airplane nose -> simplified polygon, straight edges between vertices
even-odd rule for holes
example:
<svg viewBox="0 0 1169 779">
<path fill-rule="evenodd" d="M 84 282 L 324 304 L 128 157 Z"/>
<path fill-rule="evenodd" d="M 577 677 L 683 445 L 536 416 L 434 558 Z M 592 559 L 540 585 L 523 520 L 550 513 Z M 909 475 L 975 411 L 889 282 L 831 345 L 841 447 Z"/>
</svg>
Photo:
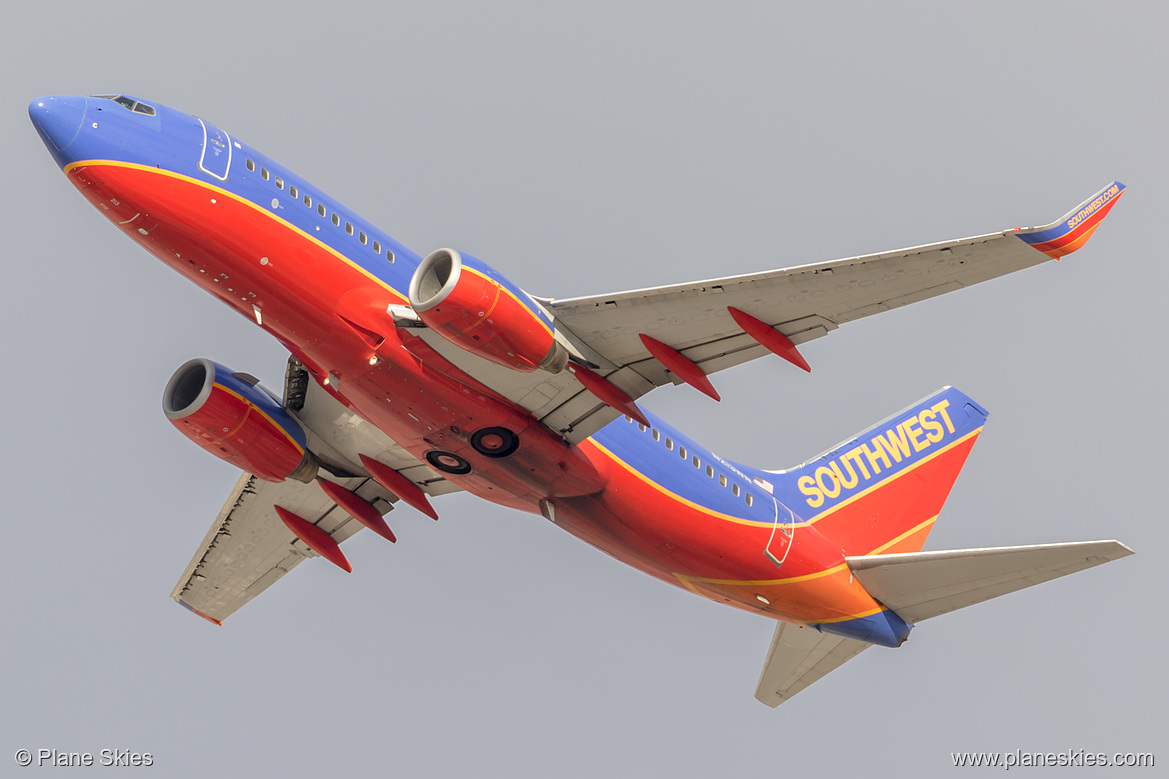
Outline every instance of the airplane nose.
<svg viewBox="0 0 1169 779">
<path fill-rule="evenodd" d="M 63 154 L 75 140 L 84 122 L 87 102 L 85 97 L 63 96 L 44 96 L 32 101 L 29 106 L 29 115 L 38 132 L 58 163 L 62 164 Z"/>
</svg>

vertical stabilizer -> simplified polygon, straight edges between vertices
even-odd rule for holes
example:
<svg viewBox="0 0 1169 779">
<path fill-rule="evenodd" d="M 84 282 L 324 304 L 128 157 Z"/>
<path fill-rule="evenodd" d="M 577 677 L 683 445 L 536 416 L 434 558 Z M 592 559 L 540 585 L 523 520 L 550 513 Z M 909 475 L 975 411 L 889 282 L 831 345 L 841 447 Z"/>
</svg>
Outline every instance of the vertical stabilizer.
<svg viewBox="0 0 1169 779">
<path fill-rule="evenodd" d="M 812 523 L 819 532 L 839 544 L 847 556 L 920 551 L 989 413 L 962 392 L 949 386 L 797 468 L 784 472 L 779 498 Z"/>
</svg>

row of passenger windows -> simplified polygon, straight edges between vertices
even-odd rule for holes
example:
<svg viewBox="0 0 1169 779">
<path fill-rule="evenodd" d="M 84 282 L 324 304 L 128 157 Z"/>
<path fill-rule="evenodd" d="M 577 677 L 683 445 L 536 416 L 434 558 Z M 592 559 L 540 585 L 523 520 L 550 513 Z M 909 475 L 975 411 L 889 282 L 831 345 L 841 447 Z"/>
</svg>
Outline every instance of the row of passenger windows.
<svg viewBox="0 0 1169 779">
<path fill-rule="evenodd" d="M 307 193 L 300 193 L 295 185 L 288 184 L 287 191 L 294 200 L 300 197 L 305 207 L 312 208 L 314 199 Z M 335 212 L 330 213 L 324 204 L 317 202 L 316 207 L 318 215 L 322 217 L 328 216 L 333 225 L 340 227 L 342 223 L 341 217 Z M 362 231 L 357 231 L 357 238 L 362 245 L 371 245 L 372 250 L 379 255 L 383 252 L 380 242 L 376 240 L 370 241 L 366 233 Z M 268 169 L 260 167 L 260 176 L 265 181 L 272 181 L 279 190 L 285 190 L 285 182 L 280 176 L 272 176 Z M 344 227 L 346 233 L 352 237 L 355 233 L 355 228 L 351 222 L 345 220 Z M 393 250 L 388 248 L 384 251 L 386 259 L 391 263 L 395 262 L 395 256 Z M 247 158 L 246 163 L 247 170 L 253 172 L 257 169 L 253 160 Z"/>
<path fill-rule="evenodd" d="M 678 445 L 676 450 L 681 459 L 685 460 L 689 457 L 691 463 L 695 469 L 702 469 L 703 465 L 698 455 L 690 455 L 684 446 Z M 749 493 L 743 493 L 738 483 L 730 482 L 732 494 L 736 497 L 743 496 L 748 507 L 753 505 L 753 496 Z M 660 442 L 663 438 L 661 432 L 656 428 L 649 428 L 637 422 L 638 429 L 642 432 L 649 431 L 653 440 Z M 666 450 L 675 451 L 675 442 L 667 435 L 664 439 Z M 728 479 L 726 475 L 719 473 L 718 478 L 720 487 L 728 487 Z M 716 473 L 712 465 L 707 464 L 705 468 L 705 473 L 708 477 L 713 479 Z M 636 422 L 630 417 L 625 415 L 625 420 L 630 423 Z"/>
</svg>

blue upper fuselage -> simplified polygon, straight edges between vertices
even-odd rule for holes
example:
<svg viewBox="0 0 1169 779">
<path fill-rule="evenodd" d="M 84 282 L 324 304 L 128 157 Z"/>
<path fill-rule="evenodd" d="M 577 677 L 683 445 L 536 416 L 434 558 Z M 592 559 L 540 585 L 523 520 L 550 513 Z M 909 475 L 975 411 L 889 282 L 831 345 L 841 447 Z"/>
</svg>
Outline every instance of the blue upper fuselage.
<svg viewBox="0 0 1169 779">
<path fill-rule="evenodd" d="M 87 160 L 112 160 L 162 168 L 223 188 L 266 209 L 340 253 L 406 297 L 409 281 L 421 258 L 387 234 L 257 150 L 201 119 L 168 107 L 122 95 L 124 102 L 103 97 L 45 96 L 31 102 L 29 115 L 59 167 Z M 126 103 L 149 108 L 152 114 L 132 110 Z"/>
<path fill-rule="evenodd" d="M 404 296 L 421 257 L 282 165 L 206 121 L 163 105 L 122 95 L 109 97 L 46 96 L 33 100 L 29 107 L 30 117 L 59 167 L 89 160 L 110 160 L 160 168 L 208 183 L 247 200 L 330 246 Z M 672 493 L 716 512 L 768 524 L 775 522 L 778 507 L 770 498 L 771 487 L 780 495 L 790 486 L 763 471 L 723 460 L 656 416 L 647 415 L 654 427 L 643 431 L 637 425 L 619 417 L 592 437 L 615 455 Z M 487 265 L 468 257 L 470 264 L 513 286 Z M 779 507 L 782 522 L 790 521 L 787 511 Z"/>
</svg>

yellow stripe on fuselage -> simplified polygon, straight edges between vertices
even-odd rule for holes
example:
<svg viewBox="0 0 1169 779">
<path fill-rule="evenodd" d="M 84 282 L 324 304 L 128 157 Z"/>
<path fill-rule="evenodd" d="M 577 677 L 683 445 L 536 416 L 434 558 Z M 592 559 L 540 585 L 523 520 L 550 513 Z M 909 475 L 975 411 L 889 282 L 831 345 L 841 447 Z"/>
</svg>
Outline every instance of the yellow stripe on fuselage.
<svg viewBox="0 0 1169 779">
<path fill-rule="evenodd" d="M 691 576 L 679 573 L 673 573 L 676 577 L 682 580 L 703 584 L 736 586 L 770 586 L 790 584 L 812 580 L 848 570 L 847 564 L 842 563 L 835 566 L 811 573 L 790 577 L 765 580 L 747 580 L 719 579 Z"/>
<path fill-rule="evenodd" d="M 683 497 L 659 484 L 623 460 L 594 438 L 585 439 L 603 454 L 643 482 L 662 494 L 686 506 L 719 520 L 745 525 L 759 527 L 770 527 L 774 525 L 774 520 L 768 521 L 762 521 L 750 520 L 721 513 Z"/>
<path fill-rule="evenodd" d="M 721 513 L 683 497 L 654 481 L 618 456 L 594 438 L 589 438 L 588 441 L 606 456 L 639 479 L 659 492 L 674 500 L 719 520 L 756 527 L 772 527 L 775 521 L 750 520 Z M 805 521 L 808 526 L 829 516 L 842 508 L 901 477 L 911 473 L 922 465 L 943 454 L 981 432 L 980 427 L 943 447 L 884 480 L 876 483 Z"/>
<path fill-rule="evenodd" d="M 86 160 L 68 164 L 63 170 L 67 174 L 79 167 L 118 167 L 146 172 L 171 178 L 198 186 L 247 206 L 286 227 L 301 237 L 308 240 L 324 251 L 332 255 L 380 286 L 398 297 L 400 301 L 407 301 L 407 296 L 373 273 L 319 239 L 276 214 L 248 199 L 215 185 L 172 171 L 139 164 L 112 160 Z"/>
</svg>

